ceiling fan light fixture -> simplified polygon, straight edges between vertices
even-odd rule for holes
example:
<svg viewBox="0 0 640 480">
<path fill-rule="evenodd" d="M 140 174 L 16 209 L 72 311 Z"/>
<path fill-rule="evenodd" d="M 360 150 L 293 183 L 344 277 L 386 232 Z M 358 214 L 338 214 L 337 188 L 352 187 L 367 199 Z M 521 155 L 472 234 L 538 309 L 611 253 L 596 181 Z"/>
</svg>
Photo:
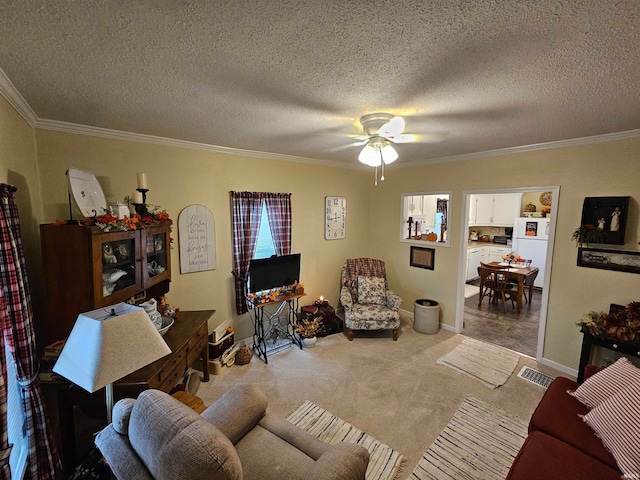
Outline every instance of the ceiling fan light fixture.
<svg viewBox="0 0 640 480">
<path fill-rule="evenodd" d="M 392 145 L 387 143 L 382 149 L 381 152 L 382 158 L 385 164 L 389 164 L 393 162 L 399 158 L 398 154 L 396 150 L 394 149 Z"/>
<path fill-rule="evenodd" d="M 380 164 L 380 160 L 378 150 L 370 141 L 362 150 L 358 156 L 358 160 L 362 163 L 369 166 L 375 166 Z"/>
</svg>

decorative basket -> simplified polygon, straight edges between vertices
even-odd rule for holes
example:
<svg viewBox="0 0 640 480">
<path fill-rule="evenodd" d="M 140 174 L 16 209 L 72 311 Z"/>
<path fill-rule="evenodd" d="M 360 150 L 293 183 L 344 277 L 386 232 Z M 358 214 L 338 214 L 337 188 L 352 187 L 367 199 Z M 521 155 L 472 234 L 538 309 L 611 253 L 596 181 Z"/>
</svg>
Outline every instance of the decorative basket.
<svg viewBox="0 0 640 480">
<path fill-rule="evenodd" d="M 248 364 L 251 360 L 253 356 L 253 351 L 246 345 L 242 345 L 239 349 L 236 355 L 236 365 L 243 365 Z"/>
</svg>

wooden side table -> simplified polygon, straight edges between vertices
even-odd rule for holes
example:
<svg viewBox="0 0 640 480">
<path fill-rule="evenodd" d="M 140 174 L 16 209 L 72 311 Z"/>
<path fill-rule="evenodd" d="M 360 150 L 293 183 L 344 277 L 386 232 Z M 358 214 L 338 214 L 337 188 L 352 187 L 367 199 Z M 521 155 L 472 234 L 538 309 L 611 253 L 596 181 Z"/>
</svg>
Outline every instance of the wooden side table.
<svg viewBox="0 0 640 480">
<path fill-rule="evenodd" d="M 336 316 L 334 308 L 327 302 L 324 304 L 315 304 L 301 307 L 300 320 L 307 320 L 318 319 L 318 321 L 323 327 L 322 331 L 316 335 L 319 337 L 323 337 L 331 334 L 343 332 L 343 322 L 340 318 Z"/>
<path fill-rule="evenodd" d="M 135 397 L 144 390 L 151 388 L 162 390 L 168 393 L 182 377 L 189 366 L 202 357 L 203 377 L 204 382 L 209 382 L 208 341 L 208 321 L 216 310 L 206 311 L 181 311 L 178 318 L 163 338 L 171 349 L 172 353 L 114 383 L 114 399 L 117 400 L 128 397 Z M 74 406 L 80 406 L 103 414 L 107 413 L 103 389 L 91 394 L 57 374 L 47 373 L 43 367 L 40 379 L 44 391 L 54 392 L 54 407 L 47 412 L 55 416 L 53 424 L 58 424 L 60 437 L 59 448 L 66 474 L 72 473 L 77 463 L 76 448 Z"/>
</svg>

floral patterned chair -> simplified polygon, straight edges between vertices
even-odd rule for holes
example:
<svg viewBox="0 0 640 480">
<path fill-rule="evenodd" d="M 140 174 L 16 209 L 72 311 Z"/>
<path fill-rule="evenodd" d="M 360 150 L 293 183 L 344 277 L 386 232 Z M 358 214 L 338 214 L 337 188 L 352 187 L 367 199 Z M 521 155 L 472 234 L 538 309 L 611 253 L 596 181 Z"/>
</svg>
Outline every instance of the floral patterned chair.
<svg viewBox="0 0 640 480">
<path fill-rule="evenodd" d="M 393 341 L 397 340 L 400 321 L 399 307 L 402 302 L 402 298 L 387 288 L 385 265 L 383 261 L 369 258 L 358 258 L 356 259 L 348 259 L 343 267 L 341 277 L 342 283 L 340 300 L 344 308 L 345 316 L 345 325 L 344 332 L 349 340 L 353 340 L 354 330 L 376 330 L 391 329 L 393 333 Z"/>
</svg>

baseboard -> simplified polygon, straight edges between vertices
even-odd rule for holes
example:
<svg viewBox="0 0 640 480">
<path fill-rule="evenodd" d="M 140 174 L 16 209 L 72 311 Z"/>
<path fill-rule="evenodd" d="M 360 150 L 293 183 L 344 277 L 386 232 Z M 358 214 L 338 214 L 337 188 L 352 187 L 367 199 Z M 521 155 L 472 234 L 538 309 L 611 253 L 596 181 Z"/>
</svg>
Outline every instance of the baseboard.
<svg viewBox="0 0 640 480">
<path fill-rule="evenodd" d="M 550 360 L 543 357 L 538 363 L 553 368 L 566 374 L 572 377 L 577 378 L 578 373 L 578 369 L 572 369 L 566 366 Z"/>
<path fill-rule="evenodd" d="M 414 322 L 414 313 L 406 310 L 400 309 L 401 320 L 402 319 L 406 320 L 408 324 L 410 324 L 413 328 Z M 439 325 L 442 330 L 448 331 L 454 333 L 458 333 L 454 327 L 444 323 L 440 322 Z"/>
</svg>

